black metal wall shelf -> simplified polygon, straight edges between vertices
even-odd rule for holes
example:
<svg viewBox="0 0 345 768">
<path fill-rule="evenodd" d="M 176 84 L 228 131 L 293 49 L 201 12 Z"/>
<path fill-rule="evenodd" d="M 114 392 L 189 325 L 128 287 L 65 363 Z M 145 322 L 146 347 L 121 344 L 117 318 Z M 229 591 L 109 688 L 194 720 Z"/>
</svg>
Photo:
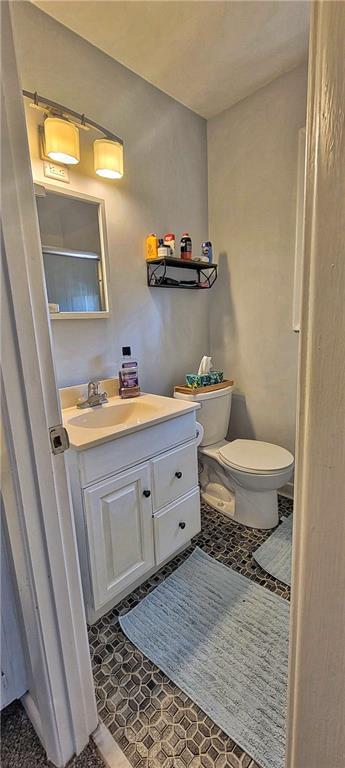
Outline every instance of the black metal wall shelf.
<svg viewBox="0 0 345 768">
<path fill-rule="evenodd" d="M 147 261 L 147 283 L 149 287 L 170 288 L 188 289 L 195 290 L 211 288 L 217 278 L 218 265 L 213 263 L 201 262 L 190 260 L 185 260 L 174 257 L 158 258 Z M 191 280 L 185 280 L 169 277 L 170 268 L 192 270 L 196 273 L 196 277 Z"/>
</svg>

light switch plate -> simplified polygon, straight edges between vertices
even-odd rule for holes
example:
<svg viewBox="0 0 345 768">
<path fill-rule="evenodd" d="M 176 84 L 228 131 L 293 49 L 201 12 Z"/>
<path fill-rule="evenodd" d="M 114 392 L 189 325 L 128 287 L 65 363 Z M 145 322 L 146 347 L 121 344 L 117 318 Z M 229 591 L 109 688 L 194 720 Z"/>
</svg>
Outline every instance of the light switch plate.
<svg viewBox="0 0 345 768">
<path fill-rule="evenodd" d="M 69 183 L 69 172 L 67 167 L 63 165 L 58 164 L 48 161 L 44 161 L 43 165 L 45 177 L 58 180 L 64 182 Z"/>
</svg>

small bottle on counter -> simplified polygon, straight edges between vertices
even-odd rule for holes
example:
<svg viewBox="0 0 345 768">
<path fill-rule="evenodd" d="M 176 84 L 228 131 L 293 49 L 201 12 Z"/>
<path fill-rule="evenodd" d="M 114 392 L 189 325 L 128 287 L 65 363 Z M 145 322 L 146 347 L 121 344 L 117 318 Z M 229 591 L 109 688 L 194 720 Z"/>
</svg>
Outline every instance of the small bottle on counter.
<svg viewBox="0 0 345 768">
<path fill-rule="evenodd" d="M 122 347 L 122 364 L 119 373 L 119 396 L 123 399 L 140 396 L 140 390 L 138 376 L 138 362 L 131 359 L 131 347 Z"/>
<path fill-rule="evenodd" d="M 182 236 L 180 249 L 181 259 L 186 260 L 191 260 L 192 258 L 192 242 L 191 238 L 188 233 L 189 232 L 185 232 Z"/>
</svg>

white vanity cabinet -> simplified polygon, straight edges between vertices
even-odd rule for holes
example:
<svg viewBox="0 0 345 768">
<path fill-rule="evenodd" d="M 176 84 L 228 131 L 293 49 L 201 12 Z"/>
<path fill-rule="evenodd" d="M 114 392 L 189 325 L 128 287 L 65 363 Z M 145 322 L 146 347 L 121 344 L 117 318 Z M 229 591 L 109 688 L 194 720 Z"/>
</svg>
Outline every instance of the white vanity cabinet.
<svg viewBox="0 0 345 768">
<path fill-rule="evenodd" d="M 195 412 L 190 412 L 153 426 L 80 450 L 70 449 L 66 455 L 68 465 L 87 618 L 89 624 L 93 623 L 174 555 L 188 545 L 192 537 L 200 531 L 200 499 L 198 483 Z"/>
</svg>

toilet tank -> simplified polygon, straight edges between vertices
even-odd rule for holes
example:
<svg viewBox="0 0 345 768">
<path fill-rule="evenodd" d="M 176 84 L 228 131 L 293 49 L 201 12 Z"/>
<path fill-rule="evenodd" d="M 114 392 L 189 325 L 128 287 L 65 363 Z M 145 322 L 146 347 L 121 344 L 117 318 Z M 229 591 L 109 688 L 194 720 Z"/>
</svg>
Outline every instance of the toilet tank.
<svg viewBox="0 0 345 768">
<path fill-rule="evenodd" d="M 178 392 L 174 392 L 174 397 L 178 399 L 191 400 L 200 404 L 200 410 L 198 410 L 196 415 L 197 421 L 201 423 L 204 429 L 204 434 L 201 445 L 205 446 L 214 444 L 225 439 L 228 429 L 230 417 L 233 386 L 229 386 L 209 392 L 197 394 L 186 394 Z"/>
</svg>

